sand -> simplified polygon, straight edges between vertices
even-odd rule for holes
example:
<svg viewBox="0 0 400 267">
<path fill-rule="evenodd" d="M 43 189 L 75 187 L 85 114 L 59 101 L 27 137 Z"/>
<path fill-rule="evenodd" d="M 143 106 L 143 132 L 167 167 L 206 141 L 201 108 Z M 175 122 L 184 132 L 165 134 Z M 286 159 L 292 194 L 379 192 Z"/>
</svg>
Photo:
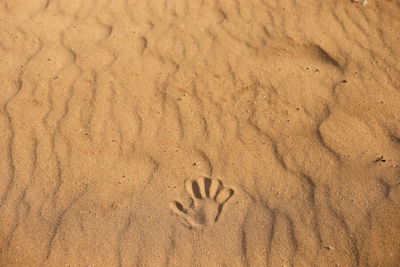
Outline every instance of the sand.
<svg viewBox="0 0 400 267">
<path fill-rule="evenodd" d="M 285 266 L 400 266 L 400 5 L 398 0 L 340 1 L 284 0 L 0 0 L 0 266 Z"/>
</svg>

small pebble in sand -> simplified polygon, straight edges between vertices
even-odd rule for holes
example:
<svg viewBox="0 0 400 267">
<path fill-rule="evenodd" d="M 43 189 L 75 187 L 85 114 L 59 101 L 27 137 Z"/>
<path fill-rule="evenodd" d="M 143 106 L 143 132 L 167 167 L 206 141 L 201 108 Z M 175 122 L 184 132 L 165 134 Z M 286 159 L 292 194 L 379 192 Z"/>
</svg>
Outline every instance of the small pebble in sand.
<svg viewBox="0 0 400 267">
<path fill-rule="evenodd" d="M 362 2 L 361 0 L 361 5 L 364 6 L 366 6 L 368 4 L 367 0 L 363 0 Z"/>
</svg>

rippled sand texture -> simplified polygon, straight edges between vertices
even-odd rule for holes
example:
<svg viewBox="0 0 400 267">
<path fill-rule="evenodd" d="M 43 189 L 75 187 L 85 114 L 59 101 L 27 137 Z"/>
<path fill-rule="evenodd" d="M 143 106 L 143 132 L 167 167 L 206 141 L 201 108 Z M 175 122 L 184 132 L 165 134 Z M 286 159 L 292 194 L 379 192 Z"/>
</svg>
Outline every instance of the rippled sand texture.
<svg viewBox="0 0 400 267">
<path fill-rule="evenodd" d="M 396 0 L 370 0 L 366 7 L 350 1 L 251 0 L 0 0 L 0 7 L 0 179 L 0 266 L 368 266 L 398 266 L 400 259 L 400 6 Z M 221 192 L 218 198 L 213 190 L 218 187 Z"/>
</svg>

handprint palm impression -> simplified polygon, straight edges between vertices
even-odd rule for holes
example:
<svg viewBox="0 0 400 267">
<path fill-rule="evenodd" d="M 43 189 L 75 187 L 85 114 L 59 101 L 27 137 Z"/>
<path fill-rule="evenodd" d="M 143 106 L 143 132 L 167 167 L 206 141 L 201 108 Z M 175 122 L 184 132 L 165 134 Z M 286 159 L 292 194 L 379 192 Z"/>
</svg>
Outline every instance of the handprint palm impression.
<svg viewBox="0 0 400 267">
<path fill-rule="evenodd" d="M 190 194 L 191 200 L 189 207 L 186 207 L 178 201 L 171 202 L 170 209 L 176 214 L 184 219 L 188 223 L 190 228 L 195 228 L 212 225 L 217 222 L 226 203 L 234 194 L 234 190 L 230 188 L 224 187 L 221 181 L 217 179 L 205 178 L 201 178 L 196 181 L 190 180 L 185 182 L 186 191 Z"/>
</svg>

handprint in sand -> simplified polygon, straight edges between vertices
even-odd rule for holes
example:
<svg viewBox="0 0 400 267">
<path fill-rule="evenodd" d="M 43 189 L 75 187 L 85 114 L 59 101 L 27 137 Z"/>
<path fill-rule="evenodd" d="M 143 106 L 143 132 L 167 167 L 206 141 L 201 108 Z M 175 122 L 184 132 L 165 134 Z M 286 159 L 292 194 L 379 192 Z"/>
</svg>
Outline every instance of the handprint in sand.
<svg viewBox="0 0 400 267">
<path fill-rule="evenodd" d="M 185 182 L 186 191 L 189 193 L 191 202 L 188 207 L 186 207 L 178 201 L 171 202 L 170 209 L 176 214 L 184 219 L 189 224 L 191 228 L 195 228 L 205 226 L 209 226 L 215 224 L 218 220 L 225 204 L 234 194 L 234 190 L 230 188 L 224 187 L 221 181 L 217 179 L 205 178 L 201 178 L 196 181 L 190 180 Z"/>
</svg>

